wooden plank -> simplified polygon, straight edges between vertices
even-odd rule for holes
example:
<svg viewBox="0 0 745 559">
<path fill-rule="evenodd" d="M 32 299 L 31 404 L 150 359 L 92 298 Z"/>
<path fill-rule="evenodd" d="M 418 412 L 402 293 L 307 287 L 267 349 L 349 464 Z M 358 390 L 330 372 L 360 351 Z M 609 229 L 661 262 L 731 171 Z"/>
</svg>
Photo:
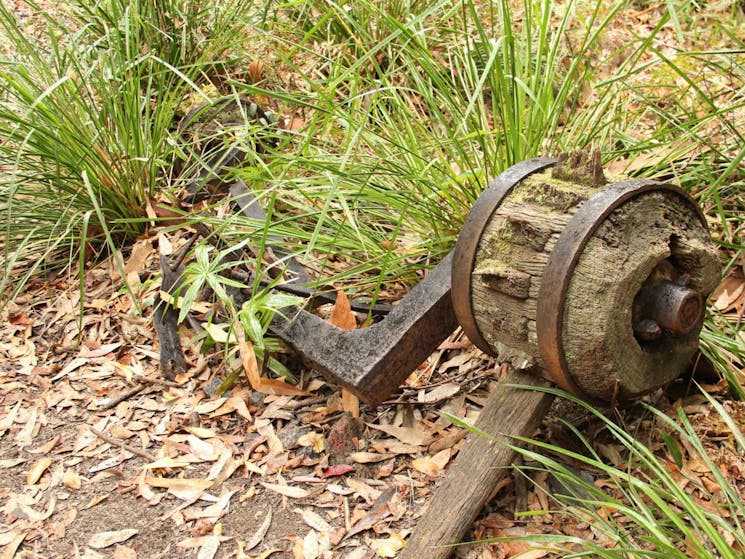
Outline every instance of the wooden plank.
<svg viewBox="0 0 745 559">
<path fill-rule="evenodd" d="M 514 371 L 507 374 L 505 378 L 489 397 L 476 424 L 477 428 L 495 437 L 497 440 L 471 434 L 435 494 L 431 503 L 419 522 L 402 554 L 400 559 L 445 559 L 455 550 L 450 544 L 459 543 L 467 530 L 492 494 L 499 480 L 504 476 L 515 457 L 515 452 L 499 442 L 508 440 L 510 436 L 531 436 L 538 427 L 554 396 L 538 391 L 507 387 L 502 384 L 514 384 L 539 387 L 548 386 L 547 382 L 538 376 Z"/>
</svg>

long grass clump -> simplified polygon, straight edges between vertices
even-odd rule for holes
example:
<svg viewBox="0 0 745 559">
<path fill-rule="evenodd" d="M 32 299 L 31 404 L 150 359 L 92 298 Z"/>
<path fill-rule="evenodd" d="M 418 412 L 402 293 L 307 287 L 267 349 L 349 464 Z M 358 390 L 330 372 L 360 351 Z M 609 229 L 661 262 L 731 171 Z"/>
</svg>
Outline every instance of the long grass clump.
<svg viewBox="0 0 745 559">
<path fill-rule="evenodd" d="M 703 428 L 714 425 L 728 433 L 727 441 L 721 443 L 727 451 L 715 451 L 705 441 L 682 408 L 667 414 L 651 406 L 644 406 L 646 414 L 659 431 L 663 444 L 656 452 L 618 424 L 579 400 L 573 399 L 601 424 L 610 439 L 609 444 L 617 446 L 626 464 L 611 464 L 599 454 L 591 440 L 569 423 L 564 424 L 576 439 L 581 450 L 573 451 L 541 441 L 521 439 L 531 447 L 515 447 L 523 457 L 526 465 L 518 474 L 533 479 L 536 473 L 543 472 L 555 478 L 557 490 L 547 496 L 558 505 L 559 514 L 566 514 L 582 524 L 589 523 L 596 537 L 534 536 L 531 543 L 546 546 L 568 558 L 589 556 L 612 559 L 656 557 L 711 559 L 716 558 L 735 559 L 741 557 L 745 546 L 745 505 L 739 480 L 728 473 L 722 458 L 727 455 L 741 457 L 745 451 L 745 437 L 740 427 L 722 404 L 708 396 L 708 404 L 711 414 Z"/>
<path fill-rule="evenodd" d="M 167 187 L 167 169 L 179 152 L 172 133 L 182 105 L 190 94 L 198 96 L 201 85 L 225 71 L 230 60 L 227 53 L 236 46 L 244 33 L 240 18 L 250 4 L 237 0 L 208 8 L 190 0 L 102 0 L 95 3 L 68 1 L 64 19 L 55 19 L 31 2 L 34 20 L 45 24 L 41 39 L 28 35 L 25 24 L 5 3 L 0 8 L 0 26 L 12 44 L 12 56 L 0 64 L 0 88 L 5 98 L 0 107 L 0 152 L 4 165 L 0 180 L 0 213 L 3 217 L 0 241 L 4 272 L 0 292 L 13 285 L 16 293 L 33 274 L 62 269 L 97 254 L 108 238 L 111 250 L 142 233 L 153 214 L 156 194 Z"/>
</svg>

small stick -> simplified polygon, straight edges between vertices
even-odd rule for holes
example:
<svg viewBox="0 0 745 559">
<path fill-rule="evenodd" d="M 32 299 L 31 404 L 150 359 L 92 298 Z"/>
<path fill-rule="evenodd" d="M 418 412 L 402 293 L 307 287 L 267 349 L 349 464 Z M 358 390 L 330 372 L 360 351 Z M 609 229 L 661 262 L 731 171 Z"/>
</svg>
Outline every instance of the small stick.
<svg viewBox="0 0 745 559">
<path fill-rule="evenodd" d="M 112 409 L 120 403 L 141 392 L 145 387 L 145 385 L 140 385 L 135 387 L 130 390 L 125 392 L 114 398 L 104 405 L 99 407 L 99 411 L 104 411 Z"/>
<path fill-rule="evenodd" d="M 326 401 L 328 398 L 325 396 L 312 396 L 300 400 L 294 401 L 289 402 L 285 407 L 296 411 L 299 409 L 305 408 Z"/>
<path fill-rule="evenodd" d="M 251 441 L 249 443 L 247 447 L 244 451 L 244 455 L 248 458 L 250 458 L 250 456 L 254 451 L 257 448 L 268 440 L 268 437 L 262 435 Z"/>
<path fill-rule="evenodd" d="M 175 388 L 182 387 L 185 385 L 179 383 L 158 378 L 147 377 L 143 375 L 135 375 L 131 378 L 127 376 L 123 373 L 119 372 L 119 375 L 123 380 L 128 381 L 133 380 L 144 384 L 165 386 L 166 387 L 173 387 Z"/>
<path fill-rule="evenodd" d="M 139 449 L 111 437 L 92 427 L 89 427 L 90 432 L 99 438 L 112 445 L 120 448 L 126 451 L 144 458 L 150 462 L 156 461 L 156 458 L 145 450 Z"/>
</svg>

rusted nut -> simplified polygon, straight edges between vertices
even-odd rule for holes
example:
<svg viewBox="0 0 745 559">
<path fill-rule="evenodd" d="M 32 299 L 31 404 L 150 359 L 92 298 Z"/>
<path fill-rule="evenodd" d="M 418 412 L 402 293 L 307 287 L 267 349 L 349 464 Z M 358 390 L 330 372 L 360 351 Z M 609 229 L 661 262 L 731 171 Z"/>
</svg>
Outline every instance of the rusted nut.
<svg viewBox="0 0 745 559">
<path fill-rule="evenodd" d="M 634 325 L 634 334 L 637 339 L 644 342 L 650 342 L 659 339 L 663 333 L 662 329 L 656 321 L 648 318 L 644 318 Z"/>
<path fill-rule="evenodd" d="M 646 297 L 643 322 L 650 320 L 655 322 L 663 329 L 675 335 L 685 336 L 698 327 L 703 319 L 704 311 L 703 299 L 700 293 L 693 289 L 679 285 L 670 281 L 662 281 L 657 284 Z"/>
</svg>

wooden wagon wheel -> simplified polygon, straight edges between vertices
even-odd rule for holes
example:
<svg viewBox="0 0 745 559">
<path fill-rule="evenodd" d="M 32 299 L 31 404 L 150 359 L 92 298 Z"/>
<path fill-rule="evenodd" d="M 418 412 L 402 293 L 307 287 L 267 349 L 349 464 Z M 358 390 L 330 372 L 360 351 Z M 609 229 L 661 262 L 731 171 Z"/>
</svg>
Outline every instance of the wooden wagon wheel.
<svg viewBox="0 0 745 559">
<path fill-rule="evenodd" d="M 514 368 L 489 398 L 475 426 L 495 438 L 470 437 L 413 533 L 401 557 L 405 559 L 443 559 L 450 554 L 480 510 L 515 456 L 507 444 L 513 436 L 532 436 L 554 397 L 544 391 L 519 389 L 513 385 L 544 388 L 550 381 L 589 401 L 606 403 L 640 396 L 680 376 L 696 350 L 704 316 L 704 302 L 719 280 L 719 263 L 702 212 L 686 192 L 670 184 L 646 180 L 624 180 L 608 186 L 598 160 L 575 154 L 558 160 L 541 159 L 524 162 L 506 171 L 481 195 L 468 218 L 453 255 L 452 291 L 454 311 L 466 334 L 479 348 L 512 363 Z"/>
</svg>

